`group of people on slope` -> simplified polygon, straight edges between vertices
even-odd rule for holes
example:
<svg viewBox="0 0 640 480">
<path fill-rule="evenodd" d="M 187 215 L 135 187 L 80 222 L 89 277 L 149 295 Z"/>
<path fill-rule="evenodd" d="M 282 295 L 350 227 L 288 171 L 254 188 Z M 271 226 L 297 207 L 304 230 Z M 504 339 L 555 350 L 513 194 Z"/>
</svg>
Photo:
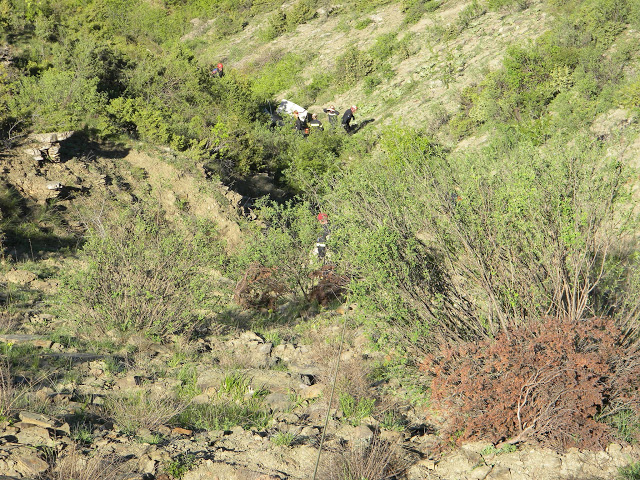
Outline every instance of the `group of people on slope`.
<svg viewBox="0 0 640 480">
<path fill-rule="evenodd" d="M 317 118 L 317 114 L 313 114 L 309 113 L 302 119 L 298 111 L 294 111 L 293 115 L 295 119 L 295 130 L 302 133 L 306 136 L 313 130 L 323 130 L 322 124 Z"/>
<path fill-rule="evenodd" d="M 308 113 L 304 119 L 300 118 L 298 112 L 294 110 L 293 114 L 295 118 L 295 130 L 302 133 L 306 136 L 313 130 L 323 130 L 323 125 L 318 119 L 316 114 Z M 341 127 L 348 133 L 352 133 L 355 127 L 350 124 L 355 119 L 354 115 L 357 110 L 357 106 L 353 105 L 343 113 L 341 121 Z M 329 108 L 322 109 L 327 115 L 329 122 L 332 127 L 336 127 L 338 122 L 339 112 L 332 104 Z M 224 76 L 224 67 L 222 63 L 218 63 L 214 69 L 210 73 L 211 76 L 220 78 Z"/>
<path fill-rule="evenodd" d="M 316 114 L 309 113 L 304 120 L 300 118 L 298 112 L 294 110 L 293 114 L 295 119 L 295 129 L 305 135 L 309 134 L 311 130 L 323 130 L 322 124 L 318 119 Z M 348 133 L 352 133 L 355 127 L 350 124 L 355 117 L 354 115 L 357 110 L 357 106 L 354 105 L 345 111 L 342 117 L 340 125 Z M 333 105 L 328 108 L 324 108 L 323 110 L 327 115 L 329 122 L 332 127 L 337 127 L 338 123 L 339 112 Z"/>
<path fill-rule="evenodd" d="M 354 115 L 357 110 L 357 105 L 353 105 L 348 109 L 346 110 L 342 116 L 341 123 L 342 128 L 344 128 L 347 133 L 351 133 L 353 131 L 353 127 L 350 122 L 355 119 Z M 335 127 L 337 124 L 339 115 L 339 111 L 335 109 L 336 108 L 332 105 L 328 108 L 322 110 L 327 114 L 330 124 Z"/>
</svg>

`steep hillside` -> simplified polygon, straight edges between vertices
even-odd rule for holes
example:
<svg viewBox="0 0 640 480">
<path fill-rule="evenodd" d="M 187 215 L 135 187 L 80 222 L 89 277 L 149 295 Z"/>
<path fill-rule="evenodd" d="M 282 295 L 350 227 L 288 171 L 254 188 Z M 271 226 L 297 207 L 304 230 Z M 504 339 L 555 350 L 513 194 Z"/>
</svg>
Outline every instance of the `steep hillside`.
<svg viewBox="0 0 640 480">
<path fill-rule="evenodd" d="M 212 64 L 221 58 L 229 66 L 251 76 L 258 66 L 269 70 L 269 64 L 285 53 L 301 55 L 301 71 L 296 74 L 292 87 L 276 93 L 276 98 L 287 98 L 302 103 L 301 84 L 310 84 L 314 77 L 336 69 L 336 59 L 353 46 L 364 52 L 375 46 L 377 42 L 407 42 L 406 51 L 384 60 L 390 69 L 390 78 L 367 90 L 365 78 L 336 92 L 327 85 L 327 91 L 319 91 L 316 101 L 307 108 L 317 113 L 331 104 L 343 111 L 356 102 L 362 118 L 375 118 L 381 125 L 399 121 L 402 125 L 427 128 L 438 120 L 435 115 L 451 115 L 459 109 L 461 89 L 479 83 L 488 72 L 500 68 L 507 47 L 515 43 L 532 41 L 549 27 L 548 15 L 542 1 L 530 1 L 524 9 L 512 8 L 488 12 L 485 7 L 476 6 L 477 11 L 466 13 L 474 5 L 465 1 L 447 1 L 415 24 L 407 25 L 399 4 L 392 4 L 358 16 L 321 11 L 318 17 L 267 43 L 261 41 L 257 34 L 262 25 L 258 23 L 249 26 L 241 33 L 216 45 L 215 50 L 203 49 L 201 57 Z M 198 35 L 208 35 L 200 29 Z"/>
<path fill-rule="evenodd" d="M 640 213 L 637 207 L 640 148 L 640 2 L 633 0 L 362 0 L 340 3 L 329 0 L 157 0 L 0 1 L 0 477 L 63 479 L 383 480 L 636 478 L 640 469 Z M 325 130 L 296 129 L 293 116 L 269 117 L 282 98 L 318 114 Z M 322 109 L 334 104 L 341 112 L 357 104 L 355 129 L 331 128 Z M 218 61 L 224 63 L 224 76 L 211 74 Z"/>
</svg>

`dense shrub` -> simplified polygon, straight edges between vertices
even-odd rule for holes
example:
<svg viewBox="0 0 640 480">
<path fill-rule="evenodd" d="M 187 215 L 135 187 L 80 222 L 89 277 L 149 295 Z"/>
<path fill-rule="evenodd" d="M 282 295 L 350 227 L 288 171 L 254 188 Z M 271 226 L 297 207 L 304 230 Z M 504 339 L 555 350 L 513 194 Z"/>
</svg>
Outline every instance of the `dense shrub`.
<svg viewBox="0 0 640 480">
<path fill-rule="evenodd" d="M 268 64 L 261 72 L 254 77 L 251 87 L 254 97 L 263 101 L 267 101 L 273 98 L 276 94 L 281 92 L 300 82 L 299 75 L 305 66 L 306 60 L 303 56 L 293 53 L 288 53 L 273 63 Z"/>
<path fill-rule="evenodd" d="M 341 55 L 336 60 L 335 78 L 338 85 L 345 87 L 350 87 L 362 79 L 367 75 L 372 72 L 373 66 L 373 60 L 367 52 L 361 52 L 356 46 L 351 46 Z"/>
<path fill-rule="evenodd" d="M 405 13 L 405 23 L 410 24 L 417 23 L 425 13 L 436 10 L 439 6 L 439 2 L 432 0 L 403 0 L 401 4 L 402 12 Z"/>
<path fill-rule="evenodd" d="M 318 268 L 318 264 L 312 261 L 312 250 L 321 231 L 321 227 L 309 204 L 292 202 L 282 205 L 262 199 L 257 205 L 260 219 L 267 227 L 263 230 L 248 231 L 245 247 L 236 258 L 235 270 L 243 272 L 257 271 L 265 280 L 264 287 L 269 290 L 277 289 L 279 295 L 290 292 L 307 300 L 312 286 L 311 273 Z M 261 296 L 260 292 L 256 292 L 257 297 Z M 261 286 L 256 282 L 256 288 Z"/>
<path fill-rule="evenodd" d="M 89 237 L 80 254 L 85 266 L 67 275 L 62 288 L 65 309 L 80 325 L 103 333 L 112 329 L 124 332 L 139 332 L 154 338 L 178 332 L 188 332 L 197 327 L 202 314 L 216 304 L 216 298 L 212 291 L 214 285 L 205 268 L 218 259 L 217 236 L 210 226 L 200 225 L 192 231 L 176 229 L 164 220 L 162 211 L 152 206 L 138 205 L 114 214 L 97 210 L 88 212 L 84 218 L 89 228 Z"/>
<path fill-rule="evenodd" d="M 552 132 L 560 127 L 564 130 L 571 130 L 582 127 L 593 119 L 594 110 L 601 102 L 603 110 L 612 106 L 612 100 L 606 98 L 608 89 L 620 82 L 624 68 L 630 62 L 637 47 L 618 37 L 628 23 L 634 20 L 635 2 L 621 1 L 601 2 L 591 1 L 551 2 L 559 10 L 552 29 L 528 44 L 511 46 L 507 51 L 501 69 L 491 73 L 475 88 L 475 93 L 467 96 L 470 104 L 462 103 L 460 113 L 452 120 L 454 135 L 463 136 L 472 131 L 477 124 L 518 123 L 536 120 L 550 111 L 554 112 L 547 131 Z M 489 6 L 499 7 L 511 2 L 491 1 Z M 607 51 L 614 41 L 618 47 L 612 51 Z"/>
<path fill-rule="evenodd" d="M 572 447 L 604 449 L 615 433 L 605 420 L 622 411 L 640 412 L 640 367 L 637 347 L 622 344 L 623 334 L 611 319 L 561 320 L 551 318 L 501 333 L 494 339 L 463 343 L 441 349 L 440 353 L 428 356 L 421 366 L 434 377 L 431 385 L 432 399 L 437 405 L 447 408 L 451 415 L 445 434 L 460 441 L 487 438 L 496 443 L 503 441 L 514 443 L 526 440 L 534 440 L 559 449 Z"/>
<path fill-rule="evenodd" d="M 620 308 L 619 295 L 637 297 L 637 285 L 626 280 L 635 265 L 633 232 L 638 221 L 630 203 L 627 179 L 631 172 L 588 136 L 576 136 L 569 142 L 558 139 L 539 146 L 525 142 L 508 154 L 499 143 L 489 145 L 485 150 L 452 157 L 419 133 L 392 129 L 382 139 L 384 154 L 349 164 L 327 199 L 336 210 L 334 240 L 340 248 L 343 264 L 356 280 L 351 284 L 362 303 L 383 314 L 394 327 L 377 326 L 381 336 L 396 334 L 404 338 L 406 345 L 435 340 L 434 334 L 464 338 L 487 335 L 550 313 L 558 317 L 578 318 L 612 313 Z"/>
</svg>

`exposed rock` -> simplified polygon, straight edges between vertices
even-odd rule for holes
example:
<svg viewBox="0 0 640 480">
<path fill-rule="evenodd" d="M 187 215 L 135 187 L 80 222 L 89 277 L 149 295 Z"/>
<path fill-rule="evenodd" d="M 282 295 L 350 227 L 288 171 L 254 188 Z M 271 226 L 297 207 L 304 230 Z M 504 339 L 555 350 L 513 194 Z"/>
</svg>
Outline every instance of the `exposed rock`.
<svg viewBox="0 0 640 480">
<path fill-rule="evenodd" d="M 50 438 L 49 431 L 45 428 L 34 426 L 34 427 L 22 429 L 16 434 L 17 442 L 24 445 L 39 446 L 43 445 L 51 447 L 55 445 L 55 441 Z"/>
<path fill-rule="evenodd" d="M 264 404 L 269 407 L 273 411 L 289 411 L 294 405 L 289 394 L 279 393 L 271 393 L 264 398 Z"/>
<path fill-rule="evenodd" d="M 43 339 L 37 339 L 33 341 L 33 345 L 38 348 L 50 349 L 53 343 L 51 340 Z"/>
<path fill-rule="evenodd" d="M 36 141 L 44 143 L 55 143 L 60 142 L 69 138 L 75 132 L 71 131 L 67 131 L 63 132 L 56 132 L 36 134 L 33 134 L 29 137 Z"/>
<path fill-rule="evenodd" d="M 17 452 L 12 452 L 12 458 L 15 459 L 15 467 L 17 472 L 26 477 L 37 476 L 45 472 L 49 467 L 48 463 L 41 458 L 35 450 L 24 447 L 23 448 L 19 448 Z"/>
<path fill-rule="evenodd" d="M 32 282 L 37 279 L 37 275 L 31 272 L 23 270 L 11 270 L 5 274 L 5 278 L 8 282 L 17 284 L 22 285 L 28 285 Z"/>
<path fill-rule="evenodd" d="M 60 422 L 54 418 L 41 414 L 25 411 L 19 412 L 19 417 L 22 422 L 45 428 L 55 429 L 61 426 L 61 422 Z"/>
<path fill-rule="evenodd" d="M 301 388 L 299 391 L 300 396 L 304 399 L 311 399 L 316 398 L 321 396 L 325 388 L 325 384 L 321 384 L 317 384 L 304 387 L 306 388 Z"/>
</svg>

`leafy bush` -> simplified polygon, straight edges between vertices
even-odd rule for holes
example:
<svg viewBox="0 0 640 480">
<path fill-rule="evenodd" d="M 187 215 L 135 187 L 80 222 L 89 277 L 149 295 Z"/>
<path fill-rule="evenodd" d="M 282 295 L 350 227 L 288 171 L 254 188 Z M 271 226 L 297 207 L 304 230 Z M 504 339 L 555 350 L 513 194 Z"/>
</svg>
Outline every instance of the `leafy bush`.
<svg viewBox="0 0 640 480">
<path fill-rule="evenodd" d="M 373 66 L 373 61 L 368 53 L 360 51 L 357 47 L 351 46 L 341 55 L 336 60 L 335 80 L 337 84 L 344 87 L 350 87 L 372 72 Z"/>
<path fill-rule="evenodd" d="M 169 474 L 173 478 L 180 480 L 194 466 L 196 460 L 195 455 L 191 454 L 180 454 L 175 458 L 168 462 L 164 466 L 164 471 Z"/>
<path fill-rule="evenodd" d="M 639 414 L 640 367 L 637 362 L 638 348 L 624 343 L 624 334 L 611 319 L 563 320 L 550 318 L 540 322 L 531 322 L 525 327 L 518 327 L 481 342 L 467 342 L 443 348 L 440 353 L 427 356 L 421 367 L 433 376 L 431 387 L 433 401 L 448 408 L 452 415 L 446 434 L 458 433 L 457 440 L 488 438 L 495 443 L 505 440 L 510 444 L 532 439 L 559 449 L 574 446 L 581 448 L 604 448 L 615 433 L 602 419 L 630 409 Z"/>
<path fill-rule="evenodd" d="M 15 101 L 17 109 L 28 109 L 35 129 L 42 131 L 55 131 L 76 130 L 81 128 L 85 122 L 101 115 L 105 108 L 107 97 L 98 91 L 98 78 L 87 79 L 76 76 L 73 71 L 52 68 L 46 70 L 38 77 L 24 77 L 21 81 L 19 93 Z"/>
<path fill-rule="evenodd" d="M 480 123 L 517 123 L 538 119 L 550 110 L 550 104 L 554 103 L 552 123 L 561 124 L 565 130 L 576 130 L 592 121 L 594 108 L 599 101 L 603 110 L 610 108 L 615 101 L 606 91 L 620 82 L 624 68 L 631 60 L 630 52 L 636 48 L 618 36 L 632 16 L 629 2 L 599 2 L 590 0 L 582 2 L 566 2 L 556 4 L 558 11 L 553 28 L 526 45 L 514 45 L 507 50 L 503 63 L 503 68 L 487 76 L 477 87 L 470 106 L 463 103 L 461 113 L 453 120 L 455 133 L 461 136 L 472 130 L 474 121 Z M 461 28 L 482 11 L 481 5 L 474 1 L 462 13 L 459 21 Z M 489 6 L 498 8 L 509 2 L 490 2 Z M 519 8 L 526 8 L 527 0 L 517 1 Z M 614 41 L 619 45 L 609 53 L 608 48 Z M 562 95 L 570 91 L 574 95 Z M 550 127 L 554 132 L 558 125 Z"/>
<path fill-rule="evenodd" d="M 249 232 L 245 248 L 237 255 L 235 269 L 239 271 L 244 271 L 252 265 L 260 265 L 270 271 L 270 276 L 284 287 L 282 293 L 288 292 L 295 294 L 307 299 L 313 283 L 310 278 L 311 272 L 317 269 L 318 265 L 311 262 L 311 252 L 321 231 L 321 227 L 317 220 L 308 203 L 289 203 L 281 205 L 262 199 L 257 205 L 260 219 L 267 225 L 264 231 Z M 268 282 L 267 286 L 271 288 L 272 284 Z"/>
<path fill-rule="evenodd" d="M 315 103 L 320 98 L 322 98 L 322 94 L 327 92 L 330 88 L 333 82 L 333 77 L 331 73 L 321 73 L 313 75 L 310 83 L 304 85 L 299 93 L 301 103 L 304 105 L 310 105 Z"/>
<path fill-rule="evenodd" d="M 421 19 L 424 14 L 436 10 L 439 6 L 439 2 L 431 0 L 403 0 L 401 6 L 402 12 L 405 13 L 405 17 L 404 22 L 408 24 L 415 24 Z"/>
<path fill-rule="evenodd" d="M 619 476 L 620 480 L 640 480 L 640 462 L 635 462 L 623 467 L 619 468 Z"/>
<path fill-rule="evenodd" d="M 287 22 L 289 30 L 293 30 L 298 25 L 303 24 L 315 18 L 317 14 L 316 9 L 318 0 L 299 0 L 287 11 Z"/>
<path fill-rule="evenodd" d="M 280 10 L 269 17 L 266 28 L 260 31 L 260 38 L 265 41 L 269 41 L 275 39 L 286 31 L 287 27 L 287 16 L 284 11 Z"/>
<path fill-rule="evenodd" d="M 175 230 L 164 220 L 162 211 L 152 206 L 137 205 L 120 212 L 89 211 L 85 220 L 90 230 L 88 240 L 80 252 L 85 267 L 67 275 L 63 284 L 63 307 L 81 324 L 104 333 L 112 328 L 124 332 L 142 332 L 152 338 L 178 332 L 187 333 L 197 326 L 200 312 L 215 305 L 210 278 L 204 268 L 218 257 L 211 247 L 217 243 L 216 235 L 210 226 L 196 225 L 193 232 Z"/>
<path fill-rule="evenodd" d="M 609 315 L 614 307 L 623 322 L 621 295 L 638 296 L 635 282 L 626 283 L 635 266 L 634 241 L 629 236 L 638 218 L 630 209 L 626 178 L 630 174 L 615 157 L 607 156 L 600 142 L 576 135 L 571 143 L 558 139 L 541 147 L 524 143 L 506 156 L 497 144 L 482 152 L 469 153 L 452 159 L 443 150 L 416 132 L 392 130 L 381 139 L 385 153 L 364 163 L 353 161 L 328 198 L 337 211 L 332 235 L 341 252 L 342 264 L 355 279 L 351 286 L 363 305 L 383 313 L 391 324 L 377 325 L 383 341 L 386 335 L 400 335 L 412 348 L 440 333 L 453 338 L 492 335 L 510 325 L 525 323 L 533 315 L 579 318 L 594 315 Z"/>
<path fill-rule="evenodd" d="M 306 138 L 296 138 L 288 144 L 288 168 L 283 171 L 286 182 L 292 190 L 309 194 L 314 193 L 319 196 L 324 190 L 325 178 L 339 171 L 340 164 L 339 159 L 345 141 L 344 136 L 338 135 L 328 128 L 323 131 L 314 131 Z"/>
<path fill-rule="evenodd" d="M 305 59 L 300 54 L 288 53 L 281 58 L 276 62 L 265 67 L 254 79 L 251 86 L 253 94 L 256 98 L 265 101 L 272 99 L 274 95 L 283 91 L 301 81 L 298 76 L 302 70 L 305 64 Z"/>
</svg>

